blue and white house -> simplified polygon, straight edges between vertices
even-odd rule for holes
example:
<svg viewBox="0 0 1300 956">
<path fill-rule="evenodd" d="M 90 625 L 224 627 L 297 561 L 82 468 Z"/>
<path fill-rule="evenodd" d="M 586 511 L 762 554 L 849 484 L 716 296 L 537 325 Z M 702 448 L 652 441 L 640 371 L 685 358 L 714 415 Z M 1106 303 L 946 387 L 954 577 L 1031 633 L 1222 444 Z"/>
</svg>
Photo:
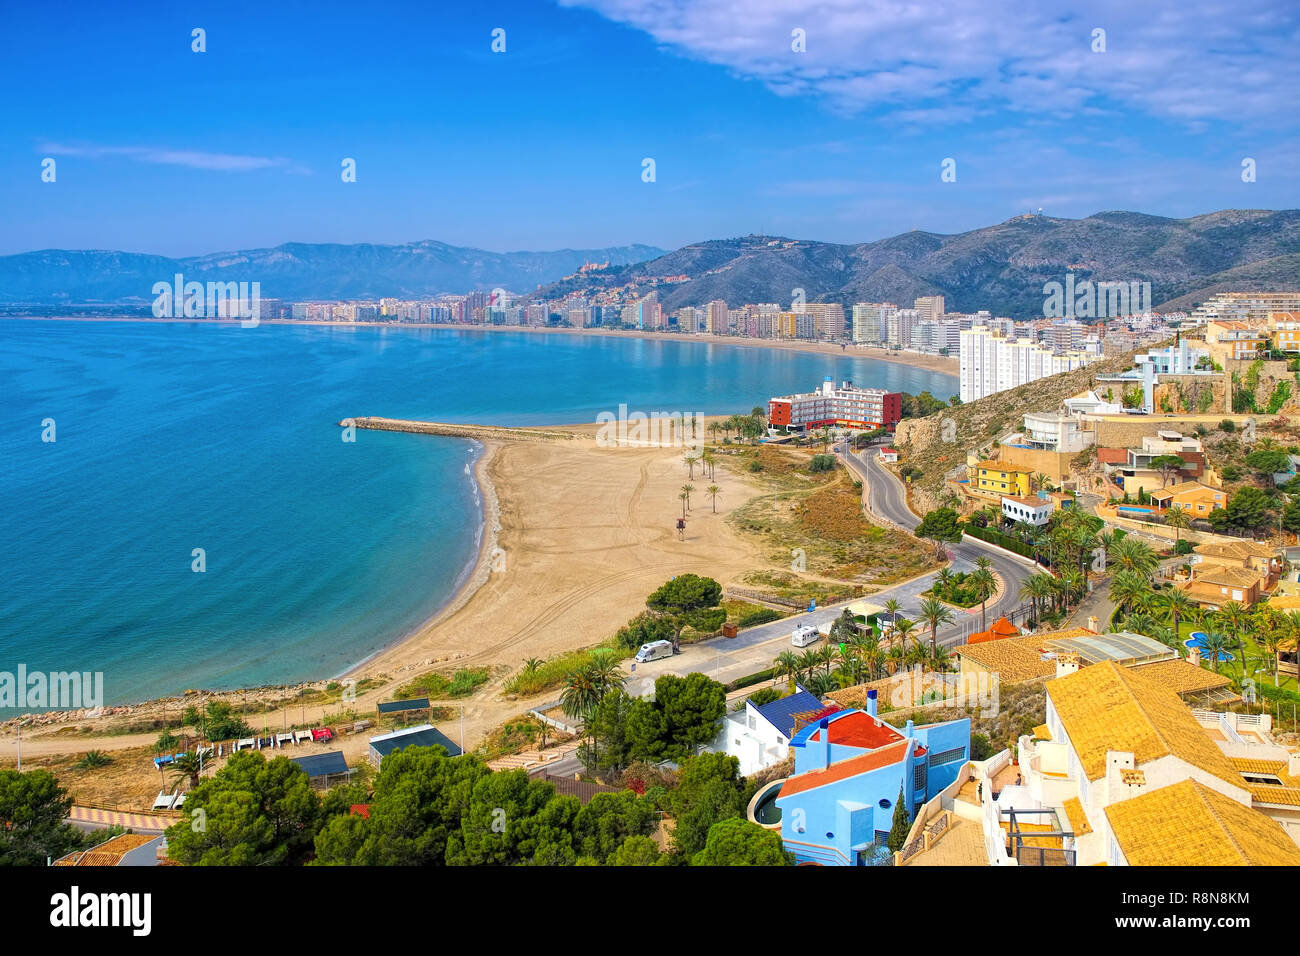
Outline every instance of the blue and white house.
<svg viewBox="0 0 1300 956">
<path fill-rule="evenodd" d="M 917 727 L 910 719 L 901 730 L 877 718 L 875 692 L 871 691 L 865 710 L 850 710 L 828 715 L 801 729 L 789 743 L 795 757 L 795 774 L 783 782 L 775 803 L 779 809 L 782 838 L 786 849 L 794 854 L 798 862 L 828 865 L 870 865 L 888 859 L 887 840 L 900 792 L 910 815 L 953 781 L 969 758 L 970 718 Z"/>
<path fill-rule="evenodd" d="M 757 707 L 747 701 L 744 710 L 729 714 L 721 722 L 719 734 L 713 743 L 711 750 L 738 757 L 740 774 L 747 776 L 780 762 L 788 756 L 791 738 L 795 735 L 796 717 L 808 718 L 827 710 L 819 699 L 800 687 L 793 694 Z"/>
</svg>

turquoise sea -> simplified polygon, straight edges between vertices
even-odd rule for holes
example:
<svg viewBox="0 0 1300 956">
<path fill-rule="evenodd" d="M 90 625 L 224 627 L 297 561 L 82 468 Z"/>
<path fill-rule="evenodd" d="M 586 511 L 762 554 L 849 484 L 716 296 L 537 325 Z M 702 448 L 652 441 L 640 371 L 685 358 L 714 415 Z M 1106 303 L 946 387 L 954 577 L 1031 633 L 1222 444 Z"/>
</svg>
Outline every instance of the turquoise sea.
<svg viewBox="0 0 1300 956">
<path fill-rule="evenodd" d="M 451 598 L 473 564 L 481 532 L 481 505 L 471 468 L 481 448 L 470 441 L 359 430 L 355 444 L 342 442 L 338 420 L 363 415 L 518 425 L 593 422 L 601 411 L 745 412 L 774 394 L 811 390 L 827 375 L 861 384 L 947 397 L 958 389 L 955 377 L 874 360 L 672 340 L 421 329 L 53 321 L 0 320 L 0 494 L 5 514 L 0 542 L 0 670 L 103 672 L 105 704 L 126 703 L 198 688 L 283 683 L 335 675 L 414 629 Z M 192 571 L 194 549 L 204 549 L 206 571 Z M 54 419 L 55 442 L 42 441 L 45 419 Z"/>
</svg>

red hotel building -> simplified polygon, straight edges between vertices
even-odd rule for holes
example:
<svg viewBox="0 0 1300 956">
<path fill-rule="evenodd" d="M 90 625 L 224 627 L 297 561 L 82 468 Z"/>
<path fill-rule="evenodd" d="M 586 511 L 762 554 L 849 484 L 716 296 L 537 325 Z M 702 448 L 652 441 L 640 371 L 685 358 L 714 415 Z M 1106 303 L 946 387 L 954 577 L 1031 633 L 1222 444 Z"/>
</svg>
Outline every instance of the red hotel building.
<svg viewBox="0 0 1300 956">
<path fill-rule="evenodd" d="M 892 428 L 901 418 L 902 393 L 854 387 L 851 382 L 843 382 L 838 388 L 829 376 L 817 392 L 772 398 L 769 402 L 769 427 L 795 431 L 831 426 L 859 429 Z"/>
</svg>

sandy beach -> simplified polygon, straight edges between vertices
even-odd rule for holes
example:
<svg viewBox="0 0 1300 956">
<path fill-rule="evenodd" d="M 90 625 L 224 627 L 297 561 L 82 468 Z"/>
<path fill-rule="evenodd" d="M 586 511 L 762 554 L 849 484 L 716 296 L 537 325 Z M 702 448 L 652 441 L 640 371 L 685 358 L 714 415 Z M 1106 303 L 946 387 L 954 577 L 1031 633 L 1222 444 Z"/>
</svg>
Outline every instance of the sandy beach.
<svg viewBox="0 0 1300 956">
<path fill-rule="evenodd" d="M 477 566 L 456 598 L 418 631 L 354 668 L 347 676 L 398 672 L 428 660 L 517 669 L 527 657 L 544 657 L 602 641 L 644 606 L 644 597 L 669 577 L 685 572 L 705 573 L 723 582 L 765 563 L 725 522 L 726 515 L 756 494 L 755 489 L 719 468 L 714 481 L 721 489 L 714 514 L 698 469 L 685 540 L 678 540 L 673 526 L 681 508 L 677 495 L 689 478 L 682 448 L 610 448 L 597 446 L 594 425 L 564 426 L 579 436 L 575 441 L 558 444 L 531 442 L 490 442 L 477 467 L 487 520 Z"/>
<path fill-rule="evenodd" d="M 904 365 L 955 376 L 960 372 L 959 358 L 908 351 L 893 351 L 885 348 L 862 345 L 746 338 L 737 336 L 722 336 L 705 333 L 686 333 L 618 330 L 595 328 L 546 328 L 522 326 L 490 326 L 461 323 L 439 323 L 327 322 L 279 319 L 262 319 L 259 324 L 276 325 L 296 325 L 341 328 L 369 327 L 415 329 L 436 329 L 495 333 L 522 332 L 530 334 L 617 337 L 691 342 L 750 348 L 761 348 L 864 358 Z M 238 320 L 178 318 L 100 317 L 36 317 L 12 316 L 8 318 L 50 321 L 181 323 L 211 322 L 217 324 L 236 325 Z"/>
<path fill-rule="evenodd" d="M 500 695 L 503 683 L 530 657 L 544 658 L 602 641 L 643 608 L 646 596 L 673 575 L 691 571 L 716 578 L 725 586 L 748 571 L 770 566 L 754 544 L 731 530 L 726 516 L 760 492 L 754 484 L 719 465 L 713 480 L 703 479 L 697 466 L 685 540 L 678 540 L 674 525 L 682 507 L 677 495 L 688 479 L 684 448 L 601 447 L 596 443 L 596 424 L 558 427 L 575 435 L 571 442 L 487 441 L 475 467 L 486 521 L 476 564 L 455 597 L 423 626 L 348 670 L 347 678 L 383 677 L 384 686 L 358 694 L 353 710 L 364 716 L 411 678 L 435 669 L 447 672 L 465 666 L 488 666 L 494 676 L 470 698 L 448 703 L 464 712 L 463 739 L 471 748 L 499 723 L 555 696 L 554 691 L 532 700 L 507 700 Z M 205 694 L 203 699 L 256 700 L 274 708 L 253 718 L 258 727 L 321 720 L 339 705 L 294 705 L 297 686 Z M 29 755 L 120 749 L 149 743 L 157 734 L 80 737 L 57 733 L 60 723 L 25 731 L 22 749 Z M 125 713 L 92 721 L 101 732 L 166 711 L 175 716 L 179 708 L 174 698 L 135 706 Z M 363 737 L 346 737 L 335 743 L 352 759 L 364 756 Z M 17 752 L 11 732 L 0 737 L 0 763 L 8 763 Z M 462 739 L 460 719 L 440 728 L 455 740 Z M 716 511 L 704 490 L 712 483 L 721 487 Z M 322 679 L 301 686 L 319 689 L 327 682 Z M 409 434 L 408 441 L 429 441 L 424 435 Z"/>
</svg>

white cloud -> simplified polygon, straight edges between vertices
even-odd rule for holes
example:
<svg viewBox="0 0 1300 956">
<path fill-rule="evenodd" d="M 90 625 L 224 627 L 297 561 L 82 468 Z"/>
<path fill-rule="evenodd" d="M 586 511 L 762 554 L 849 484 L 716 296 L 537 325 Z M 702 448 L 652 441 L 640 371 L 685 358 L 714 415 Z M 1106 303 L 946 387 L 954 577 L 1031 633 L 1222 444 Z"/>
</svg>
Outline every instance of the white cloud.
<svg viewBox="0 0 1300 956">
<path fill-rule="evenodd" d="M 120 157 L 146 163 L 183 166 L 196 169 L 239 172 L 273 168 L 283 168 L 296 173 L 310 172 L 307 168 L 292 160 L 279 157 L 267 157 L 188 150 L 130 146 L 72 146 L 47 142 L 40 145 L 40 151 L 49 155 L 88 158 Z"/>
<path fill-rule="evenodd" d="M 671 51 L 726 67 L 742 77 L 759 79 L 778 95 L 821 95 L 832 109 L 852 113 L 874 109 L 908 112 L 910 120 L 956 121 L 992 107 L 1068 118 L 1106 106 L 1189 124 L 1211 120 L 1266 121 L 1292 117 L 1297 87 L 1291 59 L 1300 31 L 1300 8 L 1289 0 L 1181 0 L 1176 6 L 1153 10 L 1150 4 L 1103 0 L 1088 5 L 1018 0 L 952 0 L 945 2 L 834 0 L 603 0 L 560 0 L 644 31 Z M 791 51 L 791 30 L 806 32 L 806 53 Z M 1092 52 L 1093 29 L 1105 29 L 1106 53 Z"/>
</svg>

